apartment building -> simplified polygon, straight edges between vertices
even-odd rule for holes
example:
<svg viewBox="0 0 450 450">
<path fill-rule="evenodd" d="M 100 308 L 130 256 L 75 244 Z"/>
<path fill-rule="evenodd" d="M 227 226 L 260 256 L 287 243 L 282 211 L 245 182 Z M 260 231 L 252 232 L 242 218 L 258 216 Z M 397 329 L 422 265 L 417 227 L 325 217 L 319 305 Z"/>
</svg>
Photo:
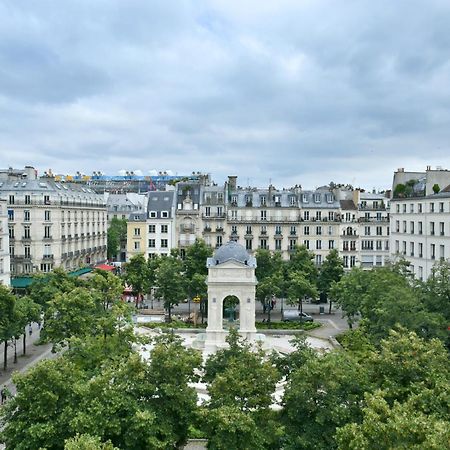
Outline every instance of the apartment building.
<svg viewBox="0 0 450 450">
<path fill-rule="evenodd" d="M 0 198 L 0 284 L 6 285 L 10 286 L 10 263 L 9 246 L 8 225 L 7 202 L 4 198 Z"/>
<path fill-rule="evenodd" d="M 150 259 L 156 255 L 169 255 L 172 248 L 176 247 L 175 242 L 175 229 L 174 222 L 175 210 L 174 205 L 175 191 L 173 188 L 168 191 L 156 191 L 148 193 L 148 208 L 147 231 L 147 248 L 146 253 Z"/>
<path fill-rule="evenodd" d="M 358 218 L 360 234 L 360 245 L 359 258 L 361 267 L 368 268 L 383 266 L 389 261 L 389 240 L 390 236 L 389 215 L 389 199 L 384 194 L 355 191 L 354 193 L 358 209 Z"/>
<path fill-rule="evenodd" d="M 435 263 L 439 260 L 445 260 L 450 261 L 450 187 L 439 193 L 422 197 L 398 198 L 391 200 L 391 231 L 390 242 L 392 257 L 401 256 L 410 262 L 412 272 L 421 280 L 428 278 Z"/>
<path fill-rule="evenodd" d="M 88 264 L 95 264 L 106 260 L 106 206 L 102 195 L 96 194 L 88 188 L 67 183 L 63 184 L 55 182 L 53 177 L 38 177 L 34 167 L 27 167 L 23 170 L 6 169 L 0 172 L 0 196 L 7 199 L 9 243 L 9 249 L 11 269 L 11 276 L 36 272 L 48 272 L 58 265 L 68 270 L 75 269 Z"/>
<path fill-rule="evenodd" d="M 127 224 L 127 240 L 126 261 L 129 261 L 129 259 L 138 254 L 144 254 L 147 258 L 147 213 L 134 213 L 129 216 Z"/>
<path fill-rule="evenodd" d="M 147 210 L 147 194 L 129 193 L 117 194 L 105 193 L 104 196 L 107 208 L 107 213 L 108 225 L 113 218 L 128 220 L 130 214 L 137 213 L 145 213 Z"/>
</svg>

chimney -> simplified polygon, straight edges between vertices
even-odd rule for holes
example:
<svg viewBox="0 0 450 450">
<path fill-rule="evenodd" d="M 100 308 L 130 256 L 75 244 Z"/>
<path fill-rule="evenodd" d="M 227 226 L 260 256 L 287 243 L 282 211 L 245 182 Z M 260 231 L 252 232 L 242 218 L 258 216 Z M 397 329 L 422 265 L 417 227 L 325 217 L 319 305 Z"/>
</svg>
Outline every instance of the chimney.
<svg viewBox="0 0 450 450">
<path fill-rule="evenodd" d="M 236 190 L 237 184 L 237 176 L 228 176 L 228 180 L 229 188 L 232 190 Z"/>
</svg>

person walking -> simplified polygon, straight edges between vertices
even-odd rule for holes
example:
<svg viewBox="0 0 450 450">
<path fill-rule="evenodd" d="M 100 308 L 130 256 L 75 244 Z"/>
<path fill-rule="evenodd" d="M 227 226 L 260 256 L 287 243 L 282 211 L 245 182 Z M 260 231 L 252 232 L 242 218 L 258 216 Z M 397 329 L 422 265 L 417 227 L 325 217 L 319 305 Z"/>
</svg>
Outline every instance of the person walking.
<svg viewBox="0 0 450 450">
<path fill-rule="evenodd" d="M 0 405 L 5 403 L 7 399 L 8 395 L 8 392 L 6 388 L 5 387 L 1 389 L 0 394 Z"/>
</svg>

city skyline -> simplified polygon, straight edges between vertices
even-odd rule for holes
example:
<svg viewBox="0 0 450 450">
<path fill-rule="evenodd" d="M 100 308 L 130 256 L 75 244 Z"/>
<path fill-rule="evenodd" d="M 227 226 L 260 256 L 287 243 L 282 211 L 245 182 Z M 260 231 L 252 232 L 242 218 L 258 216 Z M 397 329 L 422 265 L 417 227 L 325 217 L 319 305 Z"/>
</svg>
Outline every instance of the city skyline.
<svg viewBox="0 0 450 450">
<path fill-rule="evenodd" d="M 333 181 L 367 189 L 390 189 L 393 172 L 402 166 L 408 171 L 424 171 L 427 166 L 449 168 L 450 60 L 447 32 L 450 21 L 450 6 L 447 1 L 381 2 L 277 1 L 258 2 L 190 1 L 159 4 L 141 1 L 80 1 L 62 6 L 49 2 L 16 2 L 0 0 L 1 23 L 0 34 L 0 155 L 3 168 L 33 165 L 41 174 L 46 170 L 64 174 L 102 172 L 114 176 L 121 170 L 141 171 L 146 176 L 153 170 L 186 175 L 199 170 L 212 174 L 213 180 L 221 184 L 228 175 L 237 175 L 241 185 L 289 187 L 298 184 L 309 190 Z"/>
</svg>

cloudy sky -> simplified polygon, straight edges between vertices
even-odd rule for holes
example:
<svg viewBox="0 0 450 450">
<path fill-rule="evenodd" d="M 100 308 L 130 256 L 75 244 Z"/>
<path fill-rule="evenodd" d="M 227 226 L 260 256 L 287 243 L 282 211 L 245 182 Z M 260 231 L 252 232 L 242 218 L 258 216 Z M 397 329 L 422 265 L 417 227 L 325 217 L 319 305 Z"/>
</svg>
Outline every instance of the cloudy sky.
<svg viewBox="0 0 450 450">
<path fill-rule="evenodd" d="M 333 180 L 369 188 L 389 188 L 395 168 L 422 170 L 426 165 L 450 167 L 450 0 L 218 0 L 214 1 L 190 0 L 0 0 L 0 167 L 33 165 L 41 171 L 50 168 L 56 173 L 92 173 L 93 169 L 116 175 L 121 169 L 140 170 L 144 175 L 155 169 L 186 175 L 194 170 L 208 172 L 221 184 L 229 174 L 239 175 L 241 185 L 267 186 L 270 181 L 279 188 L 299 184 L 309 189 Z"/>
</svg>

